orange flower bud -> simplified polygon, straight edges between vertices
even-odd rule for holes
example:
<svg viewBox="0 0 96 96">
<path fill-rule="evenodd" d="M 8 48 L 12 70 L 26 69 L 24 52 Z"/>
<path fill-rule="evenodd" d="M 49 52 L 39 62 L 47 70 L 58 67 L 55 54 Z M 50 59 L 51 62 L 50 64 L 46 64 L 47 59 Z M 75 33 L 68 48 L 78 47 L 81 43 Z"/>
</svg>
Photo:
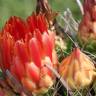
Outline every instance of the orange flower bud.
<svg viewBox="0 0 96 96">
<path fill-rule="evenodd" d="M 96 75 L 95 68 L 93 63 L 88 56 L 83 53 L 77 48 L 75 48 L 71 54 L 63 60 L 59 68 L 59 72 L 61 75 L 65 80 L 68 84 L 70 88 L 74 89 L 76 88 L 80 88 L 84 87 L 83 88 L 87 86 L 91 83 L 92 83 L 93 79 Z"/>
</svg>

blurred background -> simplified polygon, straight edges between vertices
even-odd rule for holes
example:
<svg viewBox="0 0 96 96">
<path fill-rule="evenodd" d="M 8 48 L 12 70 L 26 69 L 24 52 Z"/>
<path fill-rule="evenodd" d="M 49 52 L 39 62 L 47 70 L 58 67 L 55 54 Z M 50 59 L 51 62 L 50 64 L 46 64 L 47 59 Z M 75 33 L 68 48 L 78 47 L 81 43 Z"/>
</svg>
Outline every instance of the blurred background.
<svg viewBox="0 0 96 96">
<path fill-rule="evenodd" d="M 32 14 L 33 10 L 35 10 L 36 2 L 36 0 L 0 0 L 0 28 L 2 28 L 2 27 L 5 23 L 7 19 L 11 16 L 16 15 L 14 16 L 19 16 L 25 19 L 26 17 Z M 68 8 L 70 8 L 73 13 L 73 14 L 76 18 L 77 20 L 80 16 L 80 11 L 76 2 L 76 0 L 49 0 L 50 4 L 52 7 L 54 11 L 58 11 L 59 13 L 63 13 L 65 9 L 66 10 Z"/>
</svg>

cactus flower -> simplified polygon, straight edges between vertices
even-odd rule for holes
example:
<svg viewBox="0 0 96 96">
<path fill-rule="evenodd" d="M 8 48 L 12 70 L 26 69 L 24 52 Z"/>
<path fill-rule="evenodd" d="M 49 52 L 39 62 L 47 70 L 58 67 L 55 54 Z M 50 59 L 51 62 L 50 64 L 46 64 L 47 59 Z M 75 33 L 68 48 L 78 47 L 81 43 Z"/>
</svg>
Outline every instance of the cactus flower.
<svg viewBox="0 0 96 96">
<path fill-rule="evenodd" d="M 44 92 L 44 91 L 48 90 L 48 88 L 52 86 L 54 82 L 54 76 L 50 70 L 44 65 L 47 64 L 48 64 L 53 67 L 56 67 L 57 62 L 57 58 L 54 46 L 55 39 L 55 34 L 52 32 L 49 33 L 47 24 L 48 25 L 44 16 L 45 15 L 39 14 L 40 15 L 33 14 L 33 15 L 28 17 L 26 21 L 24 21 L 20 18 L 15 16 L 10 18 L 5 25 L 0 35 L 0 64 L 2 71 L 4 71 L 9 70 L 12 75 L 25 87 L 30 91 L 34 93 Z"/>
<path fill-rule="evenodd" d="M 81 39 L 85 42 L 88 42 L 88 40 L 96 40 L 96 1 L 94 0 L 84 0 L 84 8 L 83 6 L 84 10 L 84 15 L 81 21 L 79 28 L 79 30 L 78 34 Z"/>
<path fill-rule="evenodd" d="M 70 88 L 74 89 L 79 88 L 77 89 L 83 88 L 91 84 L 93 80 L 93 79 L 96 75 L 95 68 L 93 63 L 88 56 L 83 53 L 77 48 L 75 48 L 71 54 L 63 60 L 59 68 L 59 72 L 64 79 L 68 84 Z"/>
</svg>

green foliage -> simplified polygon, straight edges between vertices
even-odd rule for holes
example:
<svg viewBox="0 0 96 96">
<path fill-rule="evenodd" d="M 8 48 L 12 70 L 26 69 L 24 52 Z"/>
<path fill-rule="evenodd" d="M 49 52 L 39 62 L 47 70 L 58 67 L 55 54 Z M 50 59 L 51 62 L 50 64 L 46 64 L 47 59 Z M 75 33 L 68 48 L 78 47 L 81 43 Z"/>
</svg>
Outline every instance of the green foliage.
<svg viewBox="0 0 96 96">
<path fill-rule="evenodd" d="M 94 42 L 95 41 L 90 41 L 86 44 L 85 49 L 86 50 L 91 53 L 95 55 L 96 55 L 96 41 Z"/>
<path fill-rule="evenodd" d="M 35 10 L 36 2 L 36 0 L 0 0 L 0 28 L 2 28 L 2 27 L 6 21 L 9 17 L 14 15 L 19 16 L 25 18 L 29 15 L 32 14 L 32 11 Z M 61 13 L 65 11 L 64 10 L 67 8 L 70 8 L 77 18 L 80 17 L 80 13 L 79 15 L 80 12 L 78 11 L 79 9 L 77 5 L 75 0 L 49 0 L 50 3 L 52 7 L 52 9 Z"/>
<path fill-rule="evenodd" d="M 61 48 L 60 46 L 56 46 L 56 50 L 58 57 L 59 62 L 60 62 L 66 57 L 70 54 L 73 48 L 73 44 L 71 40 L 69 40 L 69 39 L 65 41 L 67 42 L 66 49 Z"/>
<path fill-rule="evenodd" d="M 73 44 L 71 40 L 67 40 L 67 47 L 66 52 L 70 54 L 73 48 Z"/>
<path fill-rule="evenodd" d="M 29 15 L 31 15 L 32 11 L 35 9 L 36 1 L 37 0 L 0 0 L 0 27 L 2 27 L 6 21 L 10 16 L 15 16 L 13 15 L 18 16 L 19 16 L 24 18 Z"/>
<path fill-rule="evenodd" d="M 96 94 L 96 80 L 93 85 L 93 89 L 95 94 Z"/>
<path fill-rule="evenodd" d="M 0 78 L 1 78 L 3 74 L 2 73 L 1 69 L 0 71 Z"/>
</svg>

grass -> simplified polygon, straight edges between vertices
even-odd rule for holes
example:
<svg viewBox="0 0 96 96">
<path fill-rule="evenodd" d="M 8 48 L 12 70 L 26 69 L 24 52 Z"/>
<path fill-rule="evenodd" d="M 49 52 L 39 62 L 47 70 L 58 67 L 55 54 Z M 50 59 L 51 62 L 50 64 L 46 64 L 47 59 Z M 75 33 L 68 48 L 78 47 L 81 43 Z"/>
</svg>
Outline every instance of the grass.
<svg viewBox="0 0 96 96">
<path fill-rule="evenodd" d="M 15 15 L 15 16 L 19 16 L 25 18 L 30 15 L 33 11 L 34 9 L 35 11 L 36 1 L 37 0 L 0 0 L 0 27 L 1 29 L 3 25 L 4 27 L 4 24 L 9 17 Z M 61 13 L 63 13 L 65 9 L 69 7 L 75 15 L 77 19 L 78 18 L 80 17 L 80 15 L 79 13 L 81 12 L 78 11 L 79 9 L 77 5 L 75 0 L 49 0 L 50 3 L 52 7 L 52 9 Z"/>
</svg>

